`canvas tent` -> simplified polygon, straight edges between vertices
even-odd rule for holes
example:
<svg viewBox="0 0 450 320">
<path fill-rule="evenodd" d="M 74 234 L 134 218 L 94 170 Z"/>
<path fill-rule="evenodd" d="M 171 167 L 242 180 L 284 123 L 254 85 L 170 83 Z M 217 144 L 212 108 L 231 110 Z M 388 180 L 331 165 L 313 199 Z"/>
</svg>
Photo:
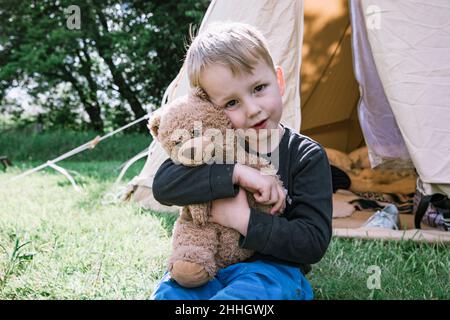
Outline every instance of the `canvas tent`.
<svg viewBox="0 0 450 320">
<path fill-rule="evenodd" d="M 398 0 L 394 2 L 389 0 L 289 1 L 257 0 L 240 1 L 234 0 L 213 0 L 205 15 L 200 32 L 211 22 L 221 20 L 241 21 L 255 25 L 267 36 L 275 62 L 284 68 L 288 86 L 284 101 L 283 122 L 318 141 L 324 146 L 347 152 L 368 144 L 372 165 L 380 164 L 387 159 L 399 159 L 412 162 L 422 182 L 423 191 L 429 194 L 439 192 L 450 195 L 450 43 L 449 6 L 445 0 L 419 1 Z M 448 233 L 437 231 L 394 231 L 390 230 L 372 231 L 358 228 L 371 213 L 364 213 L 356 218 L 340 219 L 334 223 L 334 233 L 338 236 L 365 237 L 397 239 L 406 238 L 429 241 L 450 241 Z M 178 208 L 161 206 L 153 199 L 151 191 L 152 178 L 158 167 L 167 157 L 157 143 L 152 143 L 143 172 L 129 183 L 128 190 L 133 192 L 133 198 L 145 207 L 160 211 L 176 211 Z M 185 71 L 184 67 L 165 93 L 169 101 L 187 92 L 188 86 Z M 405 226 L 411 228 L 411 219 L 407 217 Z"/>
<path fill-rule="evenodd" d="M 357 117 L 356 107 L 359 99 L 359 89 L 353 73 L 351 45 L 351 28 L 347 0 L 341 1 L 304 1 L 304 31 L 302 51 L 301 82 L 301 110 L 302 116 L 301 133 L 309 136 L 325 146 L 346 152 L 349 152 L 365 144 Z"/>
<path fill-rule="evenodd" d="M 245 22 L 256 26 L 264 33 L 268 40 L 270 49 L 275 63 L 282 66 L 286 79 L 289 79 L 283 99 L 284 108 L 282 122 L 299 131 L 301 121 L 299 108 L 300 100 L 299 88 L 300 84 L 300 76 L 299 71 L 301 64 L 301 49 L 303 30 L 302 12 L 303 8 L 301 1 L 274 1 L 270 0 L 258 1 L 240 1 L 236 0 L 224 1 L 213 0 L 210 5 L 205 15 L 199 30 L 200 33 L 212 22 L 223 20 Z M 177 212 L 179 208 L 163 206 L 153 199 L 151 189 L 153 176 L 160 165 L 167 157 L 161 146 L 156 141 L 150 145 L 147 161 L 141 173 L 129 183 L 128 191 L 133 191 L 133 198 L 145 207 L 160 211 Z M 169 102 L 186 93 L 189 87 L 184 65 L 178 75 L 170 85 L 167 90 L 164 98 Z"/>
</svg>

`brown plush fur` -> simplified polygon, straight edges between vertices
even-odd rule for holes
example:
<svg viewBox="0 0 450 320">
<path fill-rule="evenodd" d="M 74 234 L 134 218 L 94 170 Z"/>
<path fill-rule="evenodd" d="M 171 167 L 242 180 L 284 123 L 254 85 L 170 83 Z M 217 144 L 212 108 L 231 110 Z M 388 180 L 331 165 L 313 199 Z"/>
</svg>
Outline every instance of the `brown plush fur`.
<svg viewBox="0 0 450 320">
<path fill-rule="evenodd" d="M 259 158 L 255 159 L 253 155 L 246 154 L 244 159 L 236 159 L 238 146 L 236 142 L 225 145 L 226 129 L 231 129 L 231 123 L 221 108 L 210 103 L 201 90 L 194 90 L 188 95 L 180 98 L 156 112 L 149 121 L 149 128 L 152 134 L 162 145 L 173 161 L 182 163 L 183 165 L 194 166 L 211 162 L 214 152 L 223 151 L 223 159 L 234 150 L 234 161 L 251 166 L 258 169 L 269 169 L 275 174 L 275 170 L 264 160 Z M 243 249 L 238 246 L 239 232 L 208 221 L 210 213 L 210 203 L 185 206 L 181 210 L 180 216 L 175 224 L 173 232 L 173 249 L 168 268 L 173 278 L 181 285 L 187 287 L 200 286 L 214 277 L 218 269 L 245 260 L 254 253 L 249 250 Z M 203 136 L 206 130 L 213 128 L 219 130 L 224 140 L 217 140 L 205 139 Z M 250 207 L 256 207 L 265 212 L 270 212 L 270 207 L 257 205 L 251 193 L 247 192 Z M 201 121 L 202 132 L 200 136 L 194 136 L 194 121 Z M 189 134 L 181 136 L 173 135 L 175 129 L 186 129 Z M 197 152 L 200 146 L 204 152 Z"/>
</svg>

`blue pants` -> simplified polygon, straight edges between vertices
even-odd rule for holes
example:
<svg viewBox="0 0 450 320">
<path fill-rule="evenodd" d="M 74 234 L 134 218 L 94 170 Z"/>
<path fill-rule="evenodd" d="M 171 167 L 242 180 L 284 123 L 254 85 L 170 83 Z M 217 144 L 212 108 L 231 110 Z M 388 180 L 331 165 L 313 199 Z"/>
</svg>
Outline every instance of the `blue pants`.
<svg viewBox="0 0 450 320">
<path fill-rule="evenodd" d="M 201 287 L 193 288 L 185 288 L 178 285 L 175 281 L 170 278 L 170 274 L 166 272 L 162 279 L 156 287 L 151 297 L 152 300 L 266 300 L 309 300 L 313 299 L 313 294 L 312 289 L 308 281 L 298 268 L 267 261 L 255 261 L 238 263 L 219 270 L 216 277 Z"/>
</svg>

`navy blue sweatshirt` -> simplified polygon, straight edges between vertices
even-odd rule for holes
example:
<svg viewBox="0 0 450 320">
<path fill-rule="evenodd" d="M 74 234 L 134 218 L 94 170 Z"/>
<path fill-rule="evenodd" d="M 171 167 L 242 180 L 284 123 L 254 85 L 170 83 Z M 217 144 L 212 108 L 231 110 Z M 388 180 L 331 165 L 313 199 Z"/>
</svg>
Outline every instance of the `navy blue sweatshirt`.
<svg viewBox="0 0 450 320">
<path fill-rule="evenodd" d="M 282 215 L 276 216 L 261 212 L 256 209 L 251 208 L 249 223 L 246 236 L 241 236 L 239 243 L 241 247 L 254 250 L 255 254 L 248 260 L 269 260 L 299 267 L 304 274 L 310 271 L 310 265 L 318 262 L 324 255 L 331 239 L 332 231 L 331 221 L 332 217 L 332 186 L 330 166 L 325 152 L 319 144 L 306 136 L 296 133 L 291 128 L 284 126 L 285 131 L 275 152 L 279 152 L 279 167 L 277 172 L 288 192 L 286 207 Z M 165 205 L 173 205 L 182 206 L 191 204 L 208 202 L 212 200 L 236 196 L 240 187 L 232 184 L 232 179 L 234 164 L 214 164 L 195 167 L 188 167 L 175 164 L 168 158 L 159 168 L 154 178 L 153 185 L 153 193 L 156 200 Z"/>
</svg>

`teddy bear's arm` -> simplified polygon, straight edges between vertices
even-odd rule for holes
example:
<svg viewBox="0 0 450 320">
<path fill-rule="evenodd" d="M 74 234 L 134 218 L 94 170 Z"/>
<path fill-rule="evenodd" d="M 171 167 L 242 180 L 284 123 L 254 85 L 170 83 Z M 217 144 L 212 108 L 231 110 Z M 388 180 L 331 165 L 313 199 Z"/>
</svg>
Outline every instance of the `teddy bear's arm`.
<svg viewBox="0 0 450 320">
<path fill-rule="evenodd" d="M 188 209 L 192 217 L 194 224 L 201 226 L 206 224 L 208 221 L 210 210 L 210 203 L 206 203 L 204 204 L 198 204 L 190 205 L 189 204 Z"/>
</svg>

